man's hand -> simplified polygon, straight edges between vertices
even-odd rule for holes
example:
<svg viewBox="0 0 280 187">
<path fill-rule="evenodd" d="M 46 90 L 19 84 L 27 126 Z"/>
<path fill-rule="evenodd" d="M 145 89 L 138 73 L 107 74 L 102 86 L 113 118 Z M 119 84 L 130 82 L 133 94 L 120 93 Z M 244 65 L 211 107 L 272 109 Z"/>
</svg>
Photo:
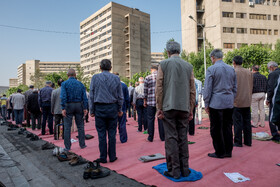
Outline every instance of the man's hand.
<svg viewBox="0 0 280 187">
<path fill-rule="evenodd" d="M 133 104 L 133 109 L 136 110 L 136 106 L 134 105 Z"/>
<path fill-rule="evenodd" d="M 41 114 L 43 112 L 42 108 L 40 108 Z"/>
<path fill-rule="evenodd" d="M 66 110 L 64 108 L 62 111 L 62 116 L 65 117 L 66 117 Z"/>
<path fill-rule="evenodd" d="M 84 112 L 84 116 L 86 116 L 88 112 L 85 108 Z"/>
<path fill-rule="evenodd" d="M 269 106 L 270 102 L 269 104 L 269 101 L 266 101 L 266 105 Z"/>
<path fill-rule="evenodd" d="M 189 120 L 190 122 L 193 118 L 193 114 L 192 111 L 189 115 L 188 121 Z"/>
<path fill-rule="evenodd" d="M 120 112 L 118 112 L 118 116 L 121 117 L 122 117 L 123 113 L 122 111 Z"/>
<path fill-rule="evenodd" d="M 143 106 L 146 108 L 147 106 L 147 101 L 145 99 L 144 102 Z"/>
<path fill-rule="evenodd" d="M 163 119 L 164 118 L 164 114 L 162 110 L 158 110 L 157 115 L 158 119 Z"/>
<path fill-rule="evenodd" d="M 209 116 L 210 112 L 209 107 L 206 107 L 205 110 L 205 111 Z"/>
<path fill-rule="evenodd" d="M 91 117 L 95 117 L 95 114 L 90 114 Z"/>
</svg>

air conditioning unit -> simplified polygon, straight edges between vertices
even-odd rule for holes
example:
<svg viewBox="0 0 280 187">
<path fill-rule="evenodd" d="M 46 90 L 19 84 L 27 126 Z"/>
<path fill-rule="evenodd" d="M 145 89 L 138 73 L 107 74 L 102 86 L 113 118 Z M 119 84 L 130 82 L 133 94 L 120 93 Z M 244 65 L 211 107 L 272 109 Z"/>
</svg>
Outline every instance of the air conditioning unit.
<svg viewBox="0 0 280 187">
<path fill-rule="evenodd" d="M 250 1 L 249 2 L 249 6 L 252 7 L 254 6 L 254 2 Z"/>
</svg>

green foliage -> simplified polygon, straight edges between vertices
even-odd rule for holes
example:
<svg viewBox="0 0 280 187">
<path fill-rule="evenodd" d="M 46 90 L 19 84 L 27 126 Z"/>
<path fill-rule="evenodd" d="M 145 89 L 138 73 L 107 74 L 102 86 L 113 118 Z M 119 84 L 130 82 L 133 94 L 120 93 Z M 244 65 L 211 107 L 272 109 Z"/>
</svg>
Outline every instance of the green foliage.
<svg viewBox="0 0 280 187">
<path fill-rule="evenodd" d="M 26 85 L 20 85 L 17 87 L 9 88 L 6 92 L 5 94 L 8 96 L 9 96 L 14 93 L 16 93 L 18 89 L 21 89 L 22 90 L 22 94 L 23 93 L 29 89 L 30 88 Z"/>
<path fill-rule="evenodd" d="M 147 72 L 142 72 L 134 74 L 130 82 L 134 83 L 133 84 L 134 86 L 137 81 L 138 83 L 138 79 L 141 77 L 145 78 L 147 76 L 151 74 L 150 71 L 145 71 Z"/>
<path fill-rule="evenodd" d="M 181 58 L 186 61 L 192 64 L 193 65 L 193 69 L 195 78 L 203 82 L 204 82 L 205 77 L 204 62 L 204 51 L 202 50 L 197 53 L 192 52 L 188 54 L 184 51 L 181 54 Z M 213 47 L 210 43 L 206 42 L 206 66 L 207 68 L 212 65 L 212 63 L 209 55 L 213 49 Z"/>
<path fill-rule="evenodd" d="M 275 48 L 273 52 L 272 53 L 272 61 L 274 61 L 279 64 L 280 64 L 280 39 L 278 39 L 275 45 Z"/>
<path fill-rule="evenodd" d="M 225 62 L 228 64 L 232 64 L 232 58 L 233 60 L 234 56 L 240 55 L 243 59 L 243 67 L 248 69 L 252 67 L 254 65 L 259 65 L 260 67 L 260 73 L 261 73 L 267 76 L 268 75 L 267 64 L 271 59 L 272 57 L 272 51 L 269 46 L 264 46 L 261 44 L 257 45 L 243 46 L 239 49 L 235 49 L 232 51 L 227 52 L 227 53 L 224 58 L 224 62 Z"/>
<path fill-rule="evenodd" d="M 124 82 L 128 87 L 129 85 L 130 80 L 128 78 L 120 76 L 120 80 Z"/>
<path fill-rule="evenodd" d="M 45 79 L 44 81 L 45 74 L 43 73 L 38 69 L 36 69 L 34 75 L 31 76 L 30 79 L 33 83 L 35 88 L 42 88 L 45 84 Z"/>
</svg>

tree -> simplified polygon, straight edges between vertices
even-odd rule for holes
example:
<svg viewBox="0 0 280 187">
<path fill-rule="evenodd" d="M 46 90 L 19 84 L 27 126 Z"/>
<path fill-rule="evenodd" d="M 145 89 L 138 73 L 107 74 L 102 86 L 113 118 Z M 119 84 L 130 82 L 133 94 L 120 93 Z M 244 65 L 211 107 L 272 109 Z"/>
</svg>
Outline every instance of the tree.
<svg viewBox="0 0 280 187">
<path fill-rule="evenodd" d="M 9 88 L 6 92 L 5 94 L 8 96 L 9 96 L 14 93 L 16 93 L 18 89 L 21 89 L 22 91 L 22 93 L 28 90 L 30 88 L 26 85 L 21 85 L 23 84 L 19 85 L 18 87 Z"/>
<path fill-rule="evenodd" d="M 140 77 L 146 78 L 145 77 L 151 74 L 150 71 L 145 71 L 147 72 L 142 72 L 134 74 L 131 80 L 131 81 L 133 84 L 134 85 L 135 85 L 136 81 L 137 83 Z"/>
<path fill-rule="evenodd" d="M 40 71 L 40 69 L 36 69 L 34 75 L 31 76 L 30 79 L 33 83 L 35 88 L 41 88 L 45 85 L 45 81 L 44 77 L 45 79 L 45 74 Z"/>
<path fill-rule="evenodd" d="M 224 61 L 225 62 L 228 64 L 232 64 L 232 58 L 233 60 L 234 56 L 240 55 L 243 59 L 243 67 L 246 68 L 250 68 L 254 65 L 259 65 L 260 67 L 260 73 L 261 73 L 267 76 L 268 75 L 267 64 L 271 59 L 272 57 L 272 50 L 268 47 L 261 44 L 257 45 L 243 46 L 239 49 L 234 49 L 233 51 L 229 51 L 225 56 Z"/>
<path fill-rule="evenodd" d="M 76 74 L 77 80 L 81 81 L 87 89 L 88 91 L 90 87 L 90 85 L 91 77 L 93 76 L 88 75 L 84 75 L 84 72 L 82 67 L 78 65 L 76 68 Z"/>
<path fill-rule="evenodd" d="M 273 52 L 272 53 L 272 61 L 274 61 L 279 64 L 280 62 L 280 39 L 278 39 L 275 45 L 275 48 Z"/>
</svg>

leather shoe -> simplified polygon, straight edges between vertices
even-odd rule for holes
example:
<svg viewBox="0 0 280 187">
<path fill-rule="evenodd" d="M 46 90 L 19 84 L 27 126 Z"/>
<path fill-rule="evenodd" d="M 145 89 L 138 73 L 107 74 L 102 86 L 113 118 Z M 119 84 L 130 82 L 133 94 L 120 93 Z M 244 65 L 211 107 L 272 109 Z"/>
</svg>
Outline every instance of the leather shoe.
<svg viewBox="0 0 280 187">
<path fill-rule="evenodd" d="M 96 162 L 105 163 L 107 163 L 107 160 L 103 160 L 99 158 L 99 159 L 96 160 Z"/>
<path fill-rule="evenodd" d="M 179 179 L 180 177 L 181 176 L 177 177 L 179 176 L 175 177 L 170 174 L 169 173 L 168 171 L 164 171 L 164 175 L 170 177 L 174 178 L 175 179 Z"/>
<path fill-rule="evenodd" d="M 115 157 L 115 159 L 109 161 L 111 162 L 115 162 L 118 158 L 119 157 Z"/>
<path fill-rule="evenodd" d="M 208 153 L 208 156 L 214 158 L 224 158 L 224 156 L 219 156 L 215 154 L 217 153 Z"/>
<path fill-rule="evenodd" d="M 243 146 L 237 143 L 234 143 L 233 146 L 236 147 L 241 147 Z"/>
<path fill-rule="evenodd" d="M 225 154 L 224 157 L 227 158 L 231 158 L 232 156 L 232 154 Z"/>
<path fill-rule="evenodd" d="M 244 145 L 251 147 L 253 145 L 249 144 L 245 144 L 244 142 Z"/>
</svg>

